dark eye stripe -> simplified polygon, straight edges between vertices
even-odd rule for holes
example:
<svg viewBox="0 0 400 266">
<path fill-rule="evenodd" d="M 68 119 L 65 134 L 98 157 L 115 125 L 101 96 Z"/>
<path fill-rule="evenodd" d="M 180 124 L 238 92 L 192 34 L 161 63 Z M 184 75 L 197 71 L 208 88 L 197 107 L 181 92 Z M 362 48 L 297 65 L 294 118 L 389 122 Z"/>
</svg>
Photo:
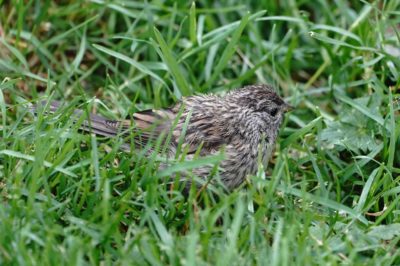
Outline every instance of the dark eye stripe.
<svg viewBox="0 0 400 266">
<path fill-rule="evenodd" d="M 270 115 L 275 116 L 276 116 L 277 112 L 278 112 L 278 108 L 274 108 L 270 111 Z"/>
</svg>

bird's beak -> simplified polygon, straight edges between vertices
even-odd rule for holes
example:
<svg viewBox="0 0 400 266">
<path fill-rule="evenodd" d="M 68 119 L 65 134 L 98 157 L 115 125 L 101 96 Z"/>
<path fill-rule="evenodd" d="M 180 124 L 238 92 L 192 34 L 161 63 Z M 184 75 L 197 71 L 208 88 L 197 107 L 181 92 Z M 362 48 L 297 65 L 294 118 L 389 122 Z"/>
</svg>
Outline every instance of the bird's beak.
<svg viewBox="0 0 400 266">
<path fill-rule="evenodd" d="M 294 107 L 288 104 L 285 104 L 284 112 L 289 112 L 295 109 L 294 108 Z"/>
</svg>

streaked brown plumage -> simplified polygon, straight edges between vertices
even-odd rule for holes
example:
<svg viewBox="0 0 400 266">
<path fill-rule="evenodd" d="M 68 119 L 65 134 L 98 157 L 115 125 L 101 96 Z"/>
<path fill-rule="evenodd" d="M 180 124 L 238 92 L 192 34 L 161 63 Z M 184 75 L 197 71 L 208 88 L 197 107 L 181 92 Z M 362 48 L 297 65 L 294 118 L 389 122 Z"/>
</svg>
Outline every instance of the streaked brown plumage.
<svg viewBox="0 0 400 266">
<path fill-rule="evenodd" d="M 284 114 L 291 107 L 275 93 L 273 88 L 267 85 L 255 85 L 233 90 L 224 96 L 208 95 L 193 96 L 184 98 L 172 108 L 160 110 L 149 110 L 132 114 L 132 120 L 113 121 L 94 114 L 90 115 L 90 119 L 84 121 L 81 126 L 83 130 L 107 137 L 123 136 L 131 132 L 135 133 L 134 146 L 139 149 L 143 147 L 150 141 L 154 141 L 162 134 L 168 134 L 172 129 L 172 138 L 168 149 L 169 157 L 175 155 L 178 142 L 188 116 L 189 120 L 184 137 L 182 148 L 187 149 L 186 160 L 191 160 L 198 147 L 202 145 L 200 155 L 205 156 L 215 154 L 224 146 L 225 158 L 221 163 L 219 175 L 222 182 L 229 191 L 241 185 L 248 174 L 256 174 L 259 156 L 261 156 L 263 164 L 267 164 L 274 146 Z M 192 170 L 194 174 L 205 179 L 209 174 L 212 168 L 210 165 Z M 130 150 L 132 146 L 128 143 L 124 143 L 123 150 Z M 52 112 L 58 108 L 58 103 L 51 103 Z M 174 119 L 179 119 L 176 127 L 172 128 Z M 74 114 L 79 115 L 82 111 L 77 110 Z"/>
</svg>

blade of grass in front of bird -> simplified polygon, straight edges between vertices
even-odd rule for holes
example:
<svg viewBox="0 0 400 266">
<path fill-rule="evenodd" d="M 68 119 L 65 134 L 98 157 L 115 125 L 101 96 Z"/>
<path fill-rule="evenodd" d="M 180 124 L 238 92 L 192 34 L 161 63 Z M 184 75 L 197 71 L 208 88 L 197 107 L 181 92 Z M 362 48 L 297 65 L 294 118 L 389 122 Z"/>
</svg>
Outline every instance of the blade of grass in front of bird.
<svg viewBox="0 0 400 266">
<path fill-rule="evenodd" d="M 0 153 L 0 155 L 4 155 L 12 157 L 29 161 L 34 162 L 36 161 L 36 158 L 34 156 L 21 153 L 21 152 L 10 150 L 1 150 Z M 60 172 L 64 174 L 72 177 L 76 177 L 76 174 L 66 169 L 55 165 L 47 161 L 43 161 L 43 165 L 48 168 L 53 168 L 58 172 Z"/>
<path fill-rule="evenodd" d="M 173 173 L 186 171 L 206 165 L 210 165 L 216 164 L 220 162 L 224 159 L 224 155 L 220 153 L 221 154 L 204 157 L 199 158 L 195 160 L 189 161 L 178 162 L 164 170 L 160 171 L 157 175 L 159 177 L 164 177 L 172 175 Z"/>
<path fill-rule="evenodd" d="M 147 211 L 151 221 L 153 224 L 161 241 L 164 245 L 164 247 L 171 251 L 174 249 L 174 243 L 173 238 L 165 226 L 153 210 L 149 209 Z"/>
<path fill-rule="evenodd" d="M 191 231 L 186 237 L 186 262 L 187 265 L 196 265 L 196 259 L 198 250 L 197 249 L 199 245 L 199 238 L 200 238 L 198 233 L 194 231 Z"/>
<path fill-rule="evenodd" d="M 284 221 L 281 219 L 277 222 L 277 224 L 274 235 L 273 240 L 272 246 L 272 250 L 271 265 L 275 266 L 276 265 L 281 265 L 279 259 L 280 261 L 280 250 L 282 235 Z"/>
<path fill-rule="evenodd" d="M 100 191 L 101 187 L 101 179 L 100 174 L 99 159 L 97 145 L 97 141 L 95 136 L 93 135 L 91 135 L 91 154 L 92 164 L 92 168 L 94 172 L 94 178 L 96 181 L 95 189 L 96 191 Z"/>
<path fill-rule="evenodd" d="M 245 212 L 245 208 L 244 204 L 243 199 L 239 197 L 235 205 L 235 210 L 232 222 L 231 222 L 230 226 L 227 230 L 226 234 L 227 244 L 223 253 L 223 256 L 220 257 L 216 265 L 229 265 L 233 262 L 235 254 L 237 254 L 238 248 L 237 244 L 241 226 L 242 225 L 243 217 Z"/>
</svg>

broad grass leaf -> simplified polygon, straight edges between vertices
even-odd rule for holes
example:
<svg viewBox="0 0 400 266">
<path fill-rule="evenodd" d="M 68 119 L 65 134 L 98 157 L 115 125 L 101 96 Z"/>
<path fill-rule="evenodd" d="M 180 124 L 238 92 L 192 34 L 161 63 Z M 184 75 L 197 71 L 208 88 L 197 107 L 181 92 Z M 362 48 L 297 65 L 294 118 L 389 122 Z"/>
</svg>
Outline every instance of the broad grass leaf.
<svg viewBox="0 0 400 266">
<path fill-rule="evenodd" d="M 396 237 L 400 236 L 400 223 L 395 223 L 386 225 L 381 225 L 374 227 L 373 227 L 371 231 L 367 233 L 370 236 L 372 236 L 382 240 L 390 240 Z"/>
</svg>

